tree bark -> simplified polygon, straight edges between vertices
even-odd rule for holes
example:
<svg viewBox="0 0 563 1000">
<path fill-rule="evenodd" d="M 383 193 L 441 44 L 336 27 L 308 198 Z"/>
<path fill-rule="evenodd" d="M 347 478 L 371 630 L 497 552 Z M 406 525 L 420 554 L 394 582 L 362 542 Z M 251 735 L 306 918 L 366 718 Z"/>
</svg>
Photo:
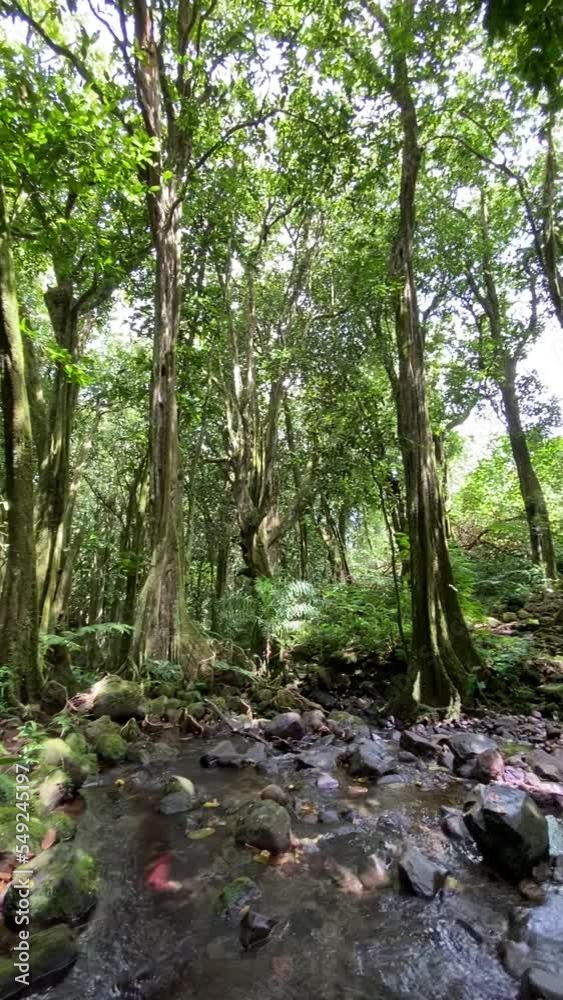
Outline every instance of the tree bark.
<svg viewBox="0 0 563 1000">
<path fill-rule="evenodd" d="M 406 55 L 394 44 L 387 19 L 381 12 L 380 20 L 387 34 L 392 53 L 393 73 L 389 91 L 399 107 L 402 135 L 402 146 L 398 228 L 390 256 L 389 274 L 394 304 L 396 342 L 399 362 L 395 396 L 399 441 L 404 464 L 410 552 L 412 617 L 412 640 L 406 690 L 397 701 L 396 710 L 404 712 L 422 705 L 445 709 L 451 714 L 459 711 L 461 699 L 467 688 L 468 670 L 480 662 L 462 612 L 454 585 L 446 537 L 445 522 L 427 401 L 425 378 L 424 337 L 419 314 L 413 256 L 416 209 L 416 188 L 422 153 L 419 143 L 417 115 L 410 88 Z"/>
<path fill-rule="evenodd" d="M 3 415 L 6 491 L 8 506 L 8 558 L 0 604 L 0 644 L 2 663 L 11 669 L 11 688 L 14 698 L 30 702 L 38 700 L 41 687 L 39 663 L 39 619 L 36 571 L 34 481 L 34 451 L 30 411 L 26 383 L 25 358 L 20 325 L 15 278 L 3 191 L 0 185 L 0 353 L 2 372 L 2 411 Z"/>
</svg>

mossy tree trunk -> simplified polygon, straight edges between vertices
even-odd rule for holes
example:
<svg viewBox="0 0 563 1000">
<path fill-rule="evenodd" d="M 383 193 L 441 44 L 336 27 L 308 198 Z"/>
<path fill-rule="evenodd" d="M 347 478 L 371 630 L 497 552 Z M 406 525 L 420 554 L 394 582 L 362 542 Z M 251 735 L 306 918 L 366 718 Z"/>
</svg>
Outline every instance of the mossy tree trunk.
<svg viewBox="0 0 563 1000">
<path fill-rule="evenodd" d="M 31 702 L 38 700 L 41 688 L 39 661 L 39 621 L 36 571 L 34 481 L 34 452 L 30 410 L 27 392 L 24 349 L 20 326 L 15 277 L 3 191 L 0 185 L 0 346 L 6 489 L 8 508 L 8 557 L 0 603 L 0 654 L 2 663 L 12 670 L 12 691 L 15 698 Z"/>
</svg>

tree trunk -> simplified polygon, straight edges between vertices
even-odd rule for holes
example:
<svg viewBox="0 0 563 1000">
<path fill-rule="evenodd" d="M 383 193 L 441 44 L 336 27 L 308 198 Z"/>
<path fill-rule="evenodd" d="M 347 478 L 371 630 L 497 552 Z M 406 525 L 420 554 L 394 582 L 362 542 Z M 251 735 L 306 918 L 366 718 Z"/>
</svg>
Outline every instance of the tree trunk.
<svg viewBox="0 0 563 1000">
<path fill-rule="evenodd" d="M 519 403 L 515 387 L 516 363 L 507 356 L 504 361 L 504 378 L 500 386 L 504 413 L 513 457 L 516 468 L 529 531 L 531 552 L 533 562 L 541 567 L 546 580 L 553 581 L 558 575 L 548 510 L 540 483 L 533 465 L 525 432 L 522 425 Z"/>
<path fill-rule="evenodd" d="M 69 500 L 71 439 L 79 388 L 78 383 L 70 381 L 62 365 L 57 363 L 49 411 L 49 428 L 47 448 L 40 468 L 37 528 L 37 571 L 41 627 L 48 632 L 54 625 L 53 604 L 59 579 L 65 541 L 65 520 Z M 78 313 L 70 282 L 60 282 L 57 286 L 48 290 L 45 299 L 57 344 L 72 358 L 76 359 L 78 343 Z"/>
<path fill-rule="evenodd" d="M 31 702 L 38 700 L 41 687 L 39 664 L 39 623 L 36 570 L 34 484 L 34 451 L 30 411 L 26 385 L 25 361 L 18 309 L 15 278 L 3 192 L 0 186 L 0 355 L 2 366 L 2 406 L 4 435 L 6 494 L 8 505 L 8 558 L 0 604 L 0 644 L 2 664 L 11 668 L 11 691 L 16 699 Z"/>
<path fill-rule="evenodd" d="M 394 298 L 395 328 L 399 365 L 395 396 L 398 422 L 398 436 L 405 469 L 406 501 L 410 548 L 412 618 L 412 644 L 406 691 L 397 701 L 396 711 L 411 711 L 417 706 L 439 707 L 451 713 L 459 711 L 461 696 L 466 692 L 468 669 L 480 662 L 459 604 L 448 552 L 444 516 L 428 409 L 425 380 L 424 337 L 419 314 L 413 256 L 413 246 L 416 210 L 416 187 L 421 159 L 416 111 L 410 90 L 406 57 L 401 50 L 393 52 L 394 77 L 390 90 L 399 107 L 403 135 L 398 230 L 391 252 L 389 272 Z"/>
</svg>

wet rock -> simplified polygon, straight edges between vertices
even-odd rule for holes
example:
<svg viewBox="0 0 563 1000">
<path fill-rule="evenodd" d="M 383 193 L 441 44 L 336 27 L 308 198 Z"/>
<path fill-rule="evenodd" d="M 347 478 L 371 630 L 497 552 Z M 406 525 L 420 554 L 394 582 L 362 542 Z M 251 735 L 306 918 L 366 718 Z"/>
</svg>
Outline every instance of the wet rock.
<svg viewBox="0 0 563 1000">
<path fill-rule="evenodd" d="M 536 749 L 527 756 L 527 761 L 533 770 L 539 777 L 548 781 L 557 782 L 563 782 L 563 751 L 557 751 L 553 753 L 549 753 L 541 749 Z"/>
<path fill-rule="evenodd" d="M 545 902 L 545 893 L 541 886 L 534 879 L 523 879 L 518 884 L 518 889 L 521 896 L 528 901 L 535 904 L 540 904 Z"/>
<path fill-rule="evenodd" d="M 124 762 L 127 756 L 128 747 L 120 732 L 120 727 L 106 714 L 88 725 L 86 731 L 87 738 L 92 744 L 99 758 L 105 763 L 114 765 Z"/>
<path fill-rule="evenodd" d="M 351 739 L 356 738 L 370 738 L 370 730 L 366 723 L 359 717 L 343 711 L 333 711 L 330 716 L 328 722 L 329 728 L 337 734 L 342 734 L 346 737 Z"/>
<path fill-rule="evenodd" d="M 331 774 L 324 772 L 319 775 L 316 782 L 318 788 L 322 791 L 331 791 L 336 790 L 339 786 L 338 780 Z"/>
<path fill-rule="evenodd" d="M 141 764 L 146 767 L 155 764 L 160 764 L 167 763 L 175 759 L 178 755 L 178 749 L 163 742 L 159 742 L 140 747 L 133 746 L 128 748 L 127 758 Z"/>
<path fill-rule="evenodd" d="M 518 995 L 518 1000 L 563 1000 L 563 966 L 558 974 L 541 968 L 533 967 L 528 968 L 523 974 Z"/>
<path fill-rule="evenodd" d="M 184 791 L 176 791 L 164 795 L 159 804 L 158 811 L 164 815 L 172 815 L 188 811 L 194 807 L 194 797 L 190 794 Z"/>
<path fill-rule="evenodd" d="M 230 915 L 237 913 L 250 902 L 257 899 L 261 896 L 261 891 L 256 883 L 250 878 L 246 876 L 241 876 L 224 886 L 219 895 L 218 903 L 220 912 Z"/>
<path fill-rule="evenodd" d="M 317 732 L 321 730 L 325 724 L 325 713 L 320 709 L 315 709 L 303 714 L 302 720 L 305 728 L 313 732 Z"/>
<path fill-rule="evenodd" d="M 378 786 L 383 786 L 397 784 L 404 784 L 408 783 L 408 778 L 404 775 L 397 773 L 391 773 L 378 778 Z"/>
<path fill-rule="evenodd" d="M 270 800 L 266 800 L 254 804 L 246 811 L 239 821 L 236 832 L 236 839 L 239 844 L 249 845 L 259 850 L 267 850 L 274 854 L 283 853 L 289 849 L 291 842 L 291 826 L 289 814 L 285 808 L 276 802 Z"/>
<path fill-rule="evenodd" d="M 500 949 L 500 953 L 507 971 L 512 977 L 520 979 L 524 972 L 529 968 L 530 960 L 530 951 L 528 945 L 524 942 L 518 942 L 509 939 L 501 943 Z"/>
<path fill-rule="evenodd" d="M 497 744 L 492 739 L 479 733 L 459 732 L 447 736 L 445 740 L 449 746 L 453 754 L 456 768 L 472 760 L 485 751 L 490 750 L 498 750 Z"/>
<path fill-rule="evenodd" d="M 338 813 L 333 809 L 321 809 L 318 815 L 319 823 L 324 824 L 328 824 L 337 823 L 339 819 Z"/>
<path fill-rule="evenodd" d="M 487 784 L 502 779 L 504 772 L 504 761 L 501 753 L 495 749 L 490 749 L 478 754 L 474 762 L 471 776 L 480 782 Z"/>
<path fill-rule="evenodd" d="M 417 756 L 433 759 L 437 756 L 439 748 L 435 740 L 424 735 L 412 729 L 401 731 L 399 745 L 403 751 L 407 751 Z"/>
<path fill-rule="evenodd" d="M 243 755 L 239 753 L 232 741 L 224 740 L 208 751 L 201 755 L 200 760 L 201 766 L 208 768 L 213 766 L 239 768 L 244 765 Z"/>
<path fill-rule="evenodd" d="M 377 779 L 396 771 L 396 760 L 378 746 L 366 741 L 362 743 L 350 756 L 348 762 L 349 774 L 354 777 L 369 777 Z"/>
<path fill-rule="evenodd" d="M 32 987 L 50 986 L 60 979 L 76 960 L 78 951 L 74 933 L 66 924 L 61 924 L 36 932 L 29 940 L 29 982 Z M 14 956 L 0 958 L 0 1000 L 8 1000 L 21 994 L 21 984 L 15 982 L 15 976 L 18 974 L 14 967 Z"/>
<path fill-rule="evenodd" d="M 127 742 L 131 743 L 141 738 L 142 733 L 137 721 L 135 718 L 131 718 L 121 729 L 121 735 Z"/>
<path fill-rule="evenodd" d="M 505 785 L 479 786 L 479 797 L 465 814 L 465 822 L 486 862 L 514 882 L 530 875 L 535 864 L 547 858 L 549 847 L 547 824 L 545 818 L 530 797 L 520 790 Z"/>
<path fill-rule="evenodd" d="M 249 907 L 245 907 L 241 913 L 240 927 L 239 936 L 240 942 L 244 950 L 264 942 L 269 936 L 273 928 L 278 922 L 276 918 L 270 918 L 250 909 Z"/>
<path fill-rule="evenodd" d="M 274 784 L 270 784 L 263 789 L 260 794 L 260 798 L 264 800 L 270 800 L 276 802 L 280 805 L 284 806 L 288 806 L 291 801 L 290 795 L 285 790 L 279 786 Z"/>
<path fill-rule="evenodd" d="M 410 845 L 403 853 L 398 862 L 398 869 L 401 882 L 416 895 L 426 898 L 433 898 L 442 887 L 447 873 L 445 869 L 427 857 L 417 848 Z"/>
<path fill-rule="evenodd" d="M 10 918 L 14 918 L 19 906 L 20 895 L 17 887 L 31 878 L 32 885 L 29 895 L 29 911 L 32 923 L 44 926 L 60 922 L 76 923 L 86 916 L 96 902 L 98 882 L 96 864 L 90 856 L 68 844 L 62 843 L 42 852 L 14 873 L 14 881 L 8 890 L 4 899 L 4 913 Z"/>
<path fill-rule="evenodd" d="M 305 733 L 305 727 L 301 715 L 297 712 L 285 712 L 278 715 L 264 725 L 265 736 L 270 739 L 301 740 Z"/>
<path fill-rule="evenodd" d="M 465 823 L 463 814 L 461 810 L 453 808 L 448 808 L 443 816 L 441 824 L 442 830 L 452 839 L 462 841 L 469 839 L 470 835 L 467 827 Z"/>
<path fill-rule="evenodd" d="M 131 718 L 142 719 L 146 716 L 146 710 L 141 690 L 138 684 L 132 681 L 128 681 L 116 676 L 108 676 L 97 682 L 91 690 L 94 697 L 92 713 L 97 718 L 108 716 L 112 721 L 124 723 Z"/>
<path fill-rule="evenodd" d="M 256 743 L 244 752 L 243 759 L 245 764 L 256 766 L 263 763 L 268 758 L 268 751 L 263 743 Z"/>
<path fill-rule="evenodd" d="M 404 763 L 413 764 L 417 764 L 418 760 L 417 756 L 413 753 L 405 750 L 400 750 L 397 756 L 398 761 Z"/>
<path fill-rule="evenodd" d="M 298 768 L 314 768 L 326 771 L 331 770 L 337 763 L 342 754 L 342 748 L 334 747 L 322 747 L 300 752 L 296 757 L 296 761 Z"/>
<path fill-rule="evenodd" d="M 546 820 L 548 828 L 549 848 L 549 855 L 551 859 L 556 859 L 563 856 L 563 821 L 553 816 L 547 816 Z"/>
</svg>

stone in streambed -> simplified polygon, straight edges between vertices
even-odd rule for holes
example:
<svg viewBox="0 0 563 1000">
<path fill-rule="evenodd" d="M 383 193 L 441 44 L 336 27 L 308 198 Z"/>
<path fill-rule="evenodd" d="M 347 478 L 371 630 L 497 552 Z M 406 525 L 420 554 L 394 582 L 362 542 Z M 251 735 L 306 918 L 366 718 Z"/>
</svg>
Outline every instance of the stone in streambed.
<svg viewBox="0 0 563 1000">
<path fill-rule="evenodd" d="M 478 797 L 464 817 L 467 826 L 486 862 L 510 880 L 516 882 L 530 875 L 535 865 L 549 857 L 549 839 L 546 819 L 529 796 L 520 790 L 509 786 L 493 784 L 479 787 Z"/>
<path fill-rule="evenodd" d="M 87 738 L 92 744 L 99 758 L 105 763 L 112 765 L 121 763 L 126 760 L 128 749 L 127 744 L 121 735 L 120 727 L 107 716 L 103 716 L 88 725 L 86 732 Z"/>
<path fill-rule="evenodd" d="M 563 1000 L 563 968 L 557 973 L 537 967 L 530 967 L 523 973 L 518 1000 Z"/>
<path fill-rule="evenodd" d="M 502 779 L 504 772 L 504 761 L 501 753 L 495 749 L 488 749 L 477 755 L 473 764 L 471 776 L 480 782 L 485 784 L 498 781 Z"/>
<path fill-rule="evenodd" d="M 484 751 L 493 750 L 498 750 L 497 744 L 490 738 L 478 733 L 463 732 L 448 735 L 445 741 L 449 746 L 453 754 L 456 768 L 471 761 Z"/>
<path fill-rule="evenodd" d="M 173 815 L 188 811 L 194 807 L 194 796 L 184 791 L 178 791 L 165 794 L 159 803 L 158 810 L 162 815 Z"/>
<path fill-rule="evenodd" d="M 258 899 L 261 895 L 261 891 L 256 883 L 250 878 L 246 876 L 241 876 L 224 886 L 219 895 L 218 904 L 220 912 L 230 915 L 240 912 L 242 908 L 252 901 Z"/>
<path fill-rule="evenodd" d="M 410 730 L 403 730 L 400 735 L 399 745 L 403 751 L 407 751 L 417 756 L 433 759 L 436 757 L 439 751 L 439 747 L 434 739 L 429 738 L 420 733 L 412 729 Z"/>
<path fill-rule="evenodd" d="M 92 692 L 94 699 L 92 713 L 96 719 L 107 715 L 112 721 L 126 723 L 130 718 L 143 719 L 147 713 L 142 693 L 139 685 L 132 681 L 125 680 L 116 676 L 107 676 L 93 685 Z"/>
<path fill-rule="evenodd" d="M 265 850 L 275 854 L 283 853 L 288 850 L 291 844 L 291 826 L 289 813 L 282 805 L 270 800 L 264 800 L 254 804 L 246 811 L 239 821 L 236 832 L 236 839 L 237 843 L 250 846 L 260 850 Z"/>
<path fill-rule="evenodd" d="M 264 735 L 269 739 L 299 740 L 302 739 L 305 733 L 305 727 L 301 715 L 297 712 L 285 712 L 276 716 L 264 725 Z"/>
<path fill-rule="evenodd" d="M 8 888 L 3 905 L 4 913 L 10 918 L 14 918 L 19 906 L 19 893 L 14 885 L 30 876 L 33 884 L 29 896 L 29 912 L 32 924 L 46 926 L 60 922 L 77 922 L 86 916 L 96 902 L 98 881 L 96 864 L 90 856 L 66 843 L 60 843 L 38 855 L 21 869 L 28 874 L 19 878 L 17 869 L 14 875 L 15 882 Z"/>
<path fill-rule="evenodd" d="M 348 767 L 350 775 L 354 777 L 369 777 L 377 779 L 396 771 L 396 761 L 384 749 L 369 742 L 364 742 L 356 749 L 349 758 Z"/>
<path fill-rule="evenodd" d="M 325 723 L 325 713 L 320 709 L 314 709 L 303 714 L 302 721 L 306 729 L 310 730 L 313 732 L 317 732 L 322 729 Z"/>
<path fill-rule="evenodd" d="M 398 864 L 398 869 L 401 882 L 416 895 L 426 898 L 433 898 L 442 887 L 446 878 L 447 872 L 443 867 L 438 865 L 422 853 L 418 848 L 411 846 L 406 849 L 400 858 Z"/>
<path fill-rule="evenodd" d="M 361 738 L 370 739 L 370 730 L 366 723 L 359 717 L 343 711 L 333 711 L 330 716 L 327 725 L 336 735 L 343 735 L 346 739 Z"/>
<path fill-rule="evenodd" d="M 274 784 L 271 784 L 262 789 L 259 797 L 263 800 L 270 800 L 284 807 L 289 805 L 291 801 L 289 794 L 284 789 L 279 786 Z"/>
<path fill-rule="evenodd" d="M 446 807 L 441 824 L 442 830 L 452 839 L 461 841 L 470 839 L 470 835 L 464 820 L 463 814 L 461 810 L 454 808 Z"/>
<path fill-rule="evenodd" d="M 207 768 L 212 766 L 239 768 L 244 765 L 244 759 L 231 741 L 224 740 L 205 753 L 200 758 L 200 765 Z"/>
</svg>

